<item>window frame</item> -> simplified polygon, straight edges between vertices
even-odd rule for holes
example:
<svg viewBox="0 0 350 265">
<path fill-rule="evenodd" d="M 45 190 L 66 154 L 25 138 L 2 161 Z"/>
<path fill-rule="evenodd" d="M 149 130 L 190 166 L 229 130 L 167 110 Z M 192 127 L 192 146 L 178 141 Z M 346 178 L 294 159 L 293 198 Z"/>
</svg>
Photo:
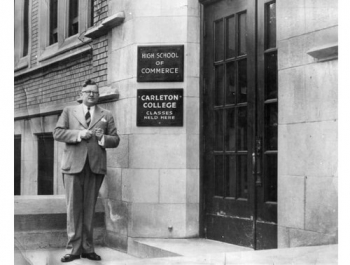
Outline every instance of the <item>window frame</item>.
<svg viewBox="0 0 350 265">
<path fill-rule="evenodd" d="M 14 70 L 17 71 L 30 66 L 31 42 L 32 33 L 31 30 L 31 20 L 32 16 L 31 14 L 32 2 L 33 1 L 29 0 L 28 7 L 28 43 L 27 45 L 28 51 L 26 56 L 23 56 L 24 44 L 24 13 L 25 7 L 24 9 L 25 0 L 15 0 L 15 14 L 19 14 L 14 16 L 15 29 L 14 36 L 15 41 L 14 50 Z"/>
<path fill-rule="evenodd" d="M 39 1 L 39 30 L 40 34 L 39 39 L 39 45 L 40 49 L 38 58 L 39 62 L 47 60 L 65 52 L 79 47 L 91 41 L 91 39 L 84 36 L 85 31 L 88 29 L 89 22 L 88 15 L 90 10 L 89 6 L 92 0 L 79 0 L 78 7 L 78 33 L 69 37 L 69 29 L 68 31 L 69 23 L 69 0 L 58 0 L 58 42 L 51 45 L 49 43 L 49 5 L 47 5 L 45 1 Z"/>
</svg>

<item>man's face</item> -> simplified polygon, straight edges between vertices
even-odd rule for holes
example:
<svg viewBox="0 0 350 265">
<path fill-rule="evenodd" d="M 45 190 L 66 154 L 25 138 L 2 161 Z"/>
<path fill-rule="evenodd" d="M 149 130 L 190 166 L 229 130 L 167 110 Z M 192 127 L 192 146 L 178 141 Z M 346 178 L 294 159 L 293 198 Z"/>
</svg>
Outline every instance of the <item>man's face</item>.
<svg viewBox="0 0 350 265">
<path fill-rule="evenodd" d="M 82 99 L 83 103 L 87 106 L 92 106 L 96 104 L 99 98 L 99 90 L 97 86 L 95 85 L 88 85 L 85 87 L 83 87 L 82 92 Z"/>
</svg>

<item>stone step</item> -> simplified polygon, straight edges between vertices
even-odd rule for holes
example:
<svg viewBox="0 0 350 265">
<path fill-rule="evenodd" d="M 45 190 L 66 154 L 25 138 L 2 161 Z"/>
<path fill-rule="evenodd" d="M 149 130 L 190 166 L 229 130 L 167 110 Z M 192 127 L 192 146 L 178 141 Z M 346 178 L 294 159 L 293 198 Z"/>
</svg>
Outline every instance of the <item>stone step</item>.
<svg viewBox="0 0 350 265">
<path fill-rule="evenodd" d="M 234 245 L 212 240 L 200 238 L 184 239 L 166 239 L 144 238 L 129 238 L 128 243 L 128 254 L 141 258 L 160 258 L 165 257 L 188 256 L 199 256 L 214 253 L 237 252 L 253 251 L 253 249 L 245 247 L 239 246 Z"/>
</svg>

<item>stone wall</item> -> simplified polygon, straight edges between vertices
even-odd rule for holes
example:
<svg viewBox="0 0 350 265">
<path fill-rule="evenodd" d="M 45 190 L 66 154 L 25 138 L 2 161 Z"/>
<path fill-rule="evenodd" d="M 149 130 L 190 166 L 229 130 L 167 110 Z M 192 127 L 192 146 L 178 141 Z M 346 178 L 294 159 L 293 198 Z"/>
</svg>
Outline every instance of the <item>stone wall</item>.
<svg viewBox="0 0 350 265">
<path fill-rule="evenodd" d="M 125 12 L 125 20 L 123 24 L 113 29 L 110 34 L 108 52 L 108 84 L 119 92 L 119 102 L 105 105 L 116 115 L 116 121 L 121 140 L 120 146 L 115 150 L 109 150 L 108 167 L 107 176 L 102 188 L 102 195 L 105 199 L 107 236 L 106 241 L 109 246 L 126 250 L 129 237 L 147 237 L 170 238 L 192 237 L 198 235 L 199 213 L 199 27 L 200 18 L 198 0 L 183 0 L 179 1 L 163 0 L 137 0 L 129 1 L 120 0 L 118 1 L 109 1 L 109 16 L 120 11 Z M 136 92 L 142 88 L 184 88 L 184 127 L 136 127 Z M 137 49 L 138 45 L 185 45 L 184 82 L 136 83 Z"/>
<path fill-rule="evenodd" d="M 337 185 L 338 181 L 337 164 L 337 128 L 338 124 L 337 109 L 337 81 L 338 59 L 321 61 L 307 54 L 309 51 L 337 44 L 338 39 L 337 1 L 329 0 L 297 0 L 293 1 L 283 0 L 277 2 L 277 22 L 279 85 L 279 135 L 278 144 L 279 148 L 278 175 L 278 247 L 294 247 L 308 245 L 333 244 L 337 242 L 337 219 L 338 211 L 337 202 L 338 196 Z"/>
</svg>

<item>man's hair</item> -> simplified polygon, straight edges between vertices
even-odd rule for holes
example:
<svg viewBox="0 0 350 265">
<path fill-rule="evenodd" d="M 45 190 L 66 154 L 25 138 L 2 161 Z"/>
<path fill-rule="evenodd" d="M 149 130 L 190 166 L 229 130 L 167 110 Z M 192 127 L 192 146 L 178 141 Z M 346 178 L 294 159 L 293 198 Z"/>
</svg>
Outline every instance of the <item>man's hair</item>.
<svg viewBox="0 0 350 265">
<path fill-rule="evenodd" d="M 89 85 L 96 85 L 98 88 L 98 86 L 95 82 L 90 79 L 89 79 L 85 81 L 83 85 L 83 87 L 85 87 Z"/>
</svg>

